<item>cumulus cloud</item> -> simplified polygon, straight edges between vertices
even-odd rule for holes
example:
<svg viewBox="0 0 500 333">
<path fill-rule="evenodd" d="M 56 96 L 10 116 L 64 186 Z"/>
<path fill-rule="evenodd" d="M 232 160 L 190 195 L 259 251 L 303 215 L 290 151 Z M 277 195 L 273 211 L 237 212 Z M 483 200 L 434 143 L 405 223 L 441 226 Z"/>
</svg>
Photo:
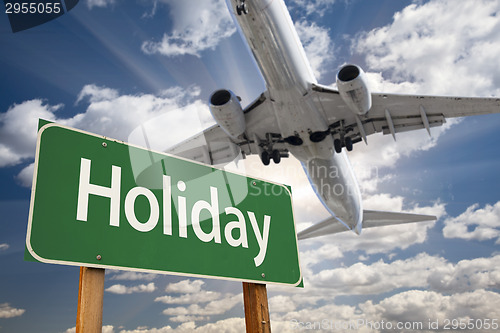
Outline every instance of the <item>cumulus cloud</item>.
<svg viewBox="0 0 500 333">
<path fill-rule="evenodd" d="M 102 333 L 115 333 L 114 327 L 111 325 L 106 325 L 102 326 Z M 74 327 L 72 328 L 68 329 L 64 332 L 67 333 L 76 333 L 76 327 Z"/>
<path fill-rule="evenodd" d="M 332 61 L 333 47 L 332 42 L 330 38 L 328 29 L 319 26 L 315 23 L 310 23 L 306 21 L 295 22 L 295 27 L 303 45 L 308 59 L 317 79 L 320 79 L 328 63 Z"/>
<path fill-rule="evenodd" d="M 69 118 L 58 117 L 57 113 L 64 105 L 52 105 L 40 99 L 29 100 L 12 106 L 4 113 L 0 114 L 0 167 L 17 165 L 33 159 L 36 145 L 38 119 L 40 118 L 139 145 L 161 151 L 182 140 L 194 135 L 209 125 L 212 120 L 207 105 L 197 98 L 199 94 L 199 88 L 183 89 L 176 87 L 163 91 L 156 95 L 150 94 L 120 94 L 117 90 L 105 87 L 101 87 L 91 84 L 83 87 L 77 99 L 77 104 L 88 103 L 86 111 Z M 32 164 L 24 168 L 17 178 L 22 185 L 30 186 L 34 165 Z M 190 127 L 178 126 L 179 123 L 189 123 Z M 165 132 L 172 134 L 165 137 Z"/>
<path fill-rule="evenodd" d="M 127 280 L 131 281 L 140 280 L 150 281 L 155 279 L 159 276 L 157 274 L 145 273 L 136 272 L 130 271 L 117 271 L 107 270 L 106 273 L 112 275 L 108 278 L 111 280 Z"/>
<path fill-rule="evenodd" d="M 224 314 L 238 304 L 242 303 L 242 295 L 224 294 L 218 292 L 203 290 L 204 281 L 200 280 L 188 280 L 190 279 L 174 283 L 168 284 L 165 290 L 168 293 L 181 294 L 176 296 L 168 295 L 155 298 L 155 302 L 161 302 L 167 304 L 185 304 L 190 306 L 170 307 L 164 310 L 163 314 L 170 316 L 170 320 L 177 322 L 181 322 L 209 320 L 211 316 Z"/>
<path fill-rule="evenodd" d="M 271 315 L 271 325 L 273 331 L 284 332 L 296 332 L 300 330 L 306 330 L 307 324 L 318 329 L 322 328 L 326 330 L 366 332 L 385 331 L 381 329 L 374 330 L 372 325 L 379 325 L 383 322 L 393 325 L 399 323 L 410 325 L 406 332 L 433 332 L 437 330 L 429 328 L 429 322 L 438 322 L 439 330 L 443 330 L 443 325 L 446 319 L 461 319 L 465 321 L 469 318 L 498 318 L 500 314 L 500 295 L 494 292 L 481 289 L 474 291 L 447 295 L 435 291 L 415 290 L 404 291 L 384 298 L 377 302 L 367 301 L 352 305 L 337 304 L 331 301 L 324 305 L 303 307 L 299 309 L 282 312 L 273 311 Z M 184 323 L 175 328 L 168 326 L 160 328 L 138 328 L 134 330 L 120 330 L 121 333 L 211 332 L 220 332 L 233 333 L 245 331 L 244 318 L 228 318 L 216 322 L 198 326 L 193 321 Z M 279 303 L 292 300 L 282 298 L 272 302 Z"/>
<path fill-rule="evenodd" d="M 461 2 L 460 7 L 452 0 L 416 2 L 395 14 L 392 24 L 361 34 L 356 40 L 353 50 L 365 56 L 370 71 L 379 71 L 389 78 L 391 88 L 400 83 L 412 91 L 411 83 L 417 84 L 420 93 L 444 94 L 474 96 L 499 95 L 498 83 L 500 79 L 500 72 L 496 63 L 500 49 L 500 18 L 498 14 L 500 5 L 497 1 L 483 0 L 479 1 L 471 0 Z"/>
<path fill-rule="evenodd" d="M 16 165 L 27 159 L 33 158 L 37 134 L 38 119 L 41 118 L 48 120 L 52 120 L 56 119 L 56 112 L 64 106 L 62 105 L 48 105 L 45 101 L 38 99 L 33 99 L 22 103 L 13 105 L 4 113 L 0 113 L 0 167 Z"/>
<path fill-rule="evenodd" d="M 170 327 L 172 326 L 167 326 L 160 328 L 138 328 L 134 330 L 121 330 L 120 333 L 179 333 L 190 332 L 217 333 L 221 332 L 230 333 L 239 333 L 245 331 L 245 323 L 243 318 L 228 318 L 213 323 L 209 323 L 201 326 L 197 326 L 194 321 L 187 322 L 183 323 L 175 328 Z"/>
<path fill-rule="evenodd" d="M 94 85 L 87 85 L 81 91 L 78 101 L 86 100 L 89 104 L 85 113 L 79 114 L 62 122 L 70 126 L 85 129 L 92 129 L 92 132 L 125 141 L 129 141 L 131 133 L 142 124 L 154 118 L 158 128 L 148 127 L 149 131 L 156 130 L 160 133 L 147 133 L 151 143 L 156 149 L 161 148 L 153 143 L 166 145 L 174 143 L 171 138 L 186 137 L 186 133 L 191 131 L 183 126 L 173 126 L 167 127 L 169 123 L 178 124 L 183 122 L 193 124 L 192 134 L 195 134 L 194 130 L 200 130 L 200 119 L 199 114 L 209 113 L 208 108 L 202 101 L 195 99 L 200 91 L 196 89 L 177 89 L 173 88 L 158 95 L 147 94 L 131 95 L 120 95 L 117 91 L 104 87 L 98 87 Z M 168 137 L 164 136 L 165 131 L 171 133 Z"/>
<path fill-rule="evenodd" d="M 462 260 L 455 264 L 442 257 L 429 255 L 424 252 L 412 258 L 387 262 L 380 260 L 371 264 L 357 263 L 348 267 L 343 267 L 332 269 L 324 269 L 306 278 L 310 287 L 309 294 L 316 295 L 319 300 L 326 299 L 332 295 L 366 295 L 392 292 L 402 289 L 426 289 L 445 294 L 451 294 L 469 292 L 485 289 L 498 289 L 500 282 L 499 255 L 488 258 L 478 258 L 470 260 Z"/>
<path fill-rule="evenodd" d="M 174 307 L 168 308 L 163 311 L 163 314 L 171 316 L 183 316 L 192 315 L 201 316 L 218 315 L 223 314 L 231 309 L 238 304 L 241 304 L 243 300 L 242 295 L 227 295 L 220 299 L 208 302 L 205 306 L 201 306 L 198 304 L 192 304 L 187 307 Z"/>
<path fill-rule="evenodd" d="M 367 318 L 381 322 L 383 320 L 391 322 L 408 322 L 406 323 L 418 322 L 422 323 L 424 329 L 429 329 L 429 320 L 432 322 L 438 322 L 439 329 L 442 329 L 446 319 L 461 319 L 465 321 L 470 318 L 497 318 L 500 314 L 500 294 L 491 291 L 479 290 L 451 295 L 445 295 L 431 291 L 411 290 L 387 298 L 375 305 L 371 300 L 359 306 Z M 408 331 L 422 331 L 422 328 L 418 329 Z"/>
<path fill-rule="evenodd" d="M 335 0 L 294 0 L 290 2 L 292 6 L 297 8 L 300 12 L 308 16 L 314 14 L 320 16 L 324 16 L 325 12 L 337 1 Z"/>
<path fill-rule="evenodd" d="M 105 87 L 101 87 L 91 84 L 83 87 L 79 94 L 77 99 L 76 104 L 87 98 L 91 103 L 102 102 L 106 101 L 113 100 L 119 97 L 118 91 L 117 90 Z"/>
<path fill-rule="evenodd" d="M 164 0 L 170 7 L 170 15 L 174 25 L 172 33 L 165 33 L 160 41 L 147 41 L 142 44 L 142 50 L 147 54 L 161 54 L 167 56 L 191 55 L 200 57 L 202 51 L 209 49 L 213 49 L 219 44 L 220 40 L 230 37 L 236 30 L 225 4 L 223 0 L 213 0 L 193 3 L 193 1 L 182 1 Z M 196 15 L 193 15 L 193 4 L 196 8 Z"/>
<path fill-rule="evenodd" d="M 279 327 L 279 332 L 289 332 L 298 330 L 298 322 L 321 323 L 325 320 L 337 322 L 355 323 L 359 320 L 381 322 L 421 322 L 428 324 L 429 318 L 433 321 L 439 320 L 441 329 L 445 318 L 459 318 L 498 318 L 498 308 L 489 304 L 497 304 L 500 300 L 500 294 L 491 290 L 497 290 L 500 282 L 499 256 L 460 261 L 454 264 L 443 257 L 422 253 L 411 258 L 389 262 L 382 260 L 369 264 L 357 263 L 347 267 L 319 270 L 316 274 L 305 276 L 306 290 L 292 290 L 274 286 L 269 286 L 270 295 L 280 290 L 280 295 L 271 297 L 269 301 L 273 327 Z M 371 295 L 389 294 L 377 302 L 371 300 L 349 305 L 337 304 L 337 297 L 343 295 L 367 296 Z M 368 327 L 358 327 L 358 332 L 374 332 Z"/>
<path fill-rule="evenodd" d="M 478 203 L 467 208 L 467 210 L 459 216 L 447 218 L 444 223 L 443 234 L 445 238 L 456 238 L 481 241 L 493 239 L 497 239 L 497 244 L 500 243 L 500 201 L 493 205 L 487 205 L 483 208 L 479 208 Z"/>
<path fill-rule="evenodd" d="M 122 294 L 143 293 L 150 293 L 156 290 L 156 285 L 152 282 L 146 285 L 144 284 L 129 287 L 124 285 L 118 284 L 112 286 L 106 289 L 105 290 L 105 291 L 116 294 Z"/>
<path fill-rule="evenodd" d="M 185 304 L 200 303 L 204 303 L 217 300 L 221 297 L 221 293 L 218 292 L 201 290 L 195 293 L 189 293 L 178 296 L 173 296 L 165 295 L 167 296 L 158 297 L 154 300 L 157 302 L 161 302 L 167 304 Z"/>
<path fill-rule="evenodd" d="M 181 281 L 176 283 L 172 283 L 168 284 L 165 290 L 166 292 L 175 293 L 196 293 L 201 291 L 201 287 L 203 286 L 205 282 L 201 280 L 183 280 Z"/>
<path fill-rule="evenodd" d="M 323 270 L 311 277 L 312 284 L 316 287 L 323 288 L 327 288 L 329 293 L 340 295 L 359 295 L 378 294 L 387 292 L 402 288 L 419 288 L 428 286 L 428 277 L 432 268 L 442 265 L 446 262 L 443 258 L 435 257 L 424 254 L 420 254 L 415 257 L 405 260 L 397 260 L 388 264 L 382 260 L 371 264 L 357 263 L 349 267 Z"/>
<path fill-rule="evenodd" d="M 0 318 L 9 318 L 18 317 L 24 314 L 26 310 L 22 309 L 19 309 L 11 307 L 9 303 L 3 303 L 1 304 L 0 305 Z"/>
<path fill-rule="evenodd" d="M 448 120 L 443 126 L 431 129 L 431 136 L 424 130 L 420 130 L 403 133 L 398 133 L 396 136 L 397 141 L 393 140 L 392 136 L 388 135 L 376 134 L 368 137 L 369 145 L 358 144 L 349 156 L 355 170 L 360 170 L 357 173 L 362 184 L 366 181 L 365 189 L 369 190 L 375 187 L 369 182 L 376 182 L 385 180 L 378 177 L 383 175 L 384 168 L 390 169 L 395 167 L 401 158 L 410 156 L 418 152 L 427 151 L 436 146 L 440 137 L 452 127 L 462 120 L 453 118 Z"/>
<path fill-rule="evenodd" d="M 477 289 L 498 289 L 500 285 L 500 256 L 497 255 L 491 258 L 478 258 L 471 260 L 463 260 L 454 265 L 449 263 L 435 268 L 428 277 L 429 287 L 435 290 L 448 293 L 470 291 Z"/>
<path fill-rule="evenodd" d="M 279 313 L 284 313 L 292 311 L 295 311 L 296 307 L 295 303 L 294 302 L 290 296 L 280 295 L 269 298 L 268 302 L 269 306 L 269 310 L 270 312 Z"/>
</svg>

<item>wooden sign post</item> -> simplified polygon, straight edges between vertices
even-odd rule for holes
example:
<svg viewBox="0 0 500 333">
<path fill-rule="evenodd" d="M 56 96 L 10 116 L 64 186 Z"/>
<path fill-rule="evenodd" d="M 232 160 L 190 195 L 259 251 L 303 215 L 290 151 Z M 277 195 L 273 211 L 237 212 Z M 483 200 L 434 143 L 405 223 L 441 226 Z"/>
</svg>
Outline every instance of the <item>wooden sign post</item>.
<svg viewBox="0 0 500 333">
<path fill-rule="evenodd" d="M 244 307 L 245 313 L 246 333 L 271 333 L 271 328 L 269 314 L 266 284 L 261 284 L 249 283 L 243 282 Z"/>
<path fill-rule="evenodd" d="M 76 329 L 76 333 L 95 333 L 102 332 L 103 302 L 104 287 L 105 269 L 84 267 L 80 267 L 80 273 L 79 292 L 77 314 Z"/>
</svg>

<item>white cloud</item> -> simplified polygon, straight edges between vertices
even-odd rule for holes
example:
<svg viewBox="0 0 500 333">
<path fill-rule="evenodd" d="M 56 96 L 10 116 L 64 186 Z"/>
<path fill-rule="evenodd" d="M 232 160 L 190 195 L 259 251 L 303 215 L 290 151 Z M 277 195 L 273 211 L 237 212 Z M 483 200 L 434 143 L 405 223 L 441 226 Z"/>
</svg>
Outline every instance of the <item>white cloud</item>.
<svg viewBox="0 0 500 333">
<path fill-rule="evenodd" d="M 243 300 L 242 295 L 232 295 L 228 294 L 223 298 L 209 302 L 205 306 L 201 306 L 197 304 L 192 304 L 187 307 L 171 307 L 164 310 L 163 314 L 170 316 L 201 316 L 220 315 L 225 313 L 230 310 L 235 306 L 242 303 Z"/>
<path fill-rule="evenodd" d="M 166 292 L 175 293 L 196 293 L 201 291 L 201 288 L 204 283 L 204 281 L 200 280 L 183 280 L 181 281 L 176 283 L 172 283 L 168 284 L 165 290 Z"/>
<path fill-rule="evenodd" d="M 391 263 L 387 263 L 382 260 L 371 264 L 358 263 L 346 268 L 327 269 L 321 271 L 310 278 L 310 283 L 319 288 L 324 288 L 328 289 L 328 293 L 338 295 L 359 295 L 378 294 L 392 291 L 401 288 L 411 288 L 426 287 L 428 284 L 427 279 L 432 268 L 445 264 L 446 261 L 442 258 L 430 256 L 426 254 L 419 254 L 418 256 L 405 260 L 397 260 Z"/>
<path fill-rule="evenodd" d="M 200 321 L 204 321 L 209 320 L 210 317 L 199 316 L 189 315 L 180 315 L 172 317 L 169 319 L 174 322 L 180 322 L 182 323 Z"/>
<path fill-rule="evenodd" d="M 115 2 L 115 0 L 86 0 L 86 4 L 89 10 L 90 10 L 95 7 L 104 8 L 108 6 L 109 5 L 113 5 Z"/>
<path fill-rule="evenodd" d="M 309 270 L 304 273 L 304 281 L 307 289 L 293 289 L 274 286 L 269 287 L 271 294 L 278 291 L 282 294 L 274 300 L 272 309 L 276 312 L 292 312 L 292 308 L 298 311 L 323 303 L 330 303 L 333 298 L 343 295 L 347 296 L 358 295 L 374 295 L 412 289 L 429 290 L 443 294 L 452 294 L 470 292 L 486 289 L 497 290 L 500 285 L 500 255 L 487 258 L 479 258 L 452 263 L 442 257 L 421 253 L 412 258 L 388 262 L 381 260 L 371 263 L 357 263 L 350 266 L 330 269 L 326 262 L 322 262 L 316 266 L 315 271 Z"/>
<path fill-rule="evenodd" d="M 213 323 L 209 323 L 202 326 L 197 327 L 194 321 L 186 322 L 182 324 L 175 328 L 168 326 L 160 328 L 138 328 L 134 330 L 121 330 L 120 333 L 185 333 L 189 332 L 210 333 L 217 333 L 221 332 L 228 333 L 239 333 L 245 331 L 245 323 L 243 318 L 227 318 Z"/>
<path fill-rule="evenodd" d="M 293 300 L 290 296 L 289 296 L 280 295 L 269 298 L 268 302 L 269 306 L 269 311 L 275 313 L 284 313 L 294 311 L 296 310 L 296 306 Z"/>
<path fill-rule="evenodd" d="M 150 148 L 161 151 L 176 143 L 197 133 L 210 123 L 211 119 L 207 104 L 196 98 L 199 94 L 199 88 L 185 89 L 174 87 L 155 95 L 150 94 L 120 95 L 117 90 L 93 85 L 86 85 L 82 89 L 78 97 L 77 103 L 89 103 L 86 111 L 69 118 L 58 117 L 56 113 L 64 105 L 51 105 L 39 99 L 30 100 L 10 107 L 6 113 L 0 114 L 0 167 L 16 165 L 34 158 L 37 133 L 38 119 L 40 118 L 103 135 L 116 139 L 140 145 L 146 145 L 145 134 Z M 22 185 L 30 186 L 34 165 L 28 165 L 17 177 Z M 180 123 L 190 123 L 189 127 L 175 125 Z M 144 125 L 147 124 L 147 133 L 143 133 Z M 165 132 L 171 133 L 167 138 Z"/>
<path fill-rule="evenodd" d="M 497 238 L 497 243 L 500 243 L 500 201 L 493 205 L 487 205 L 483 208 L 479 208 L 478 204 L 468 207 L 466 211 L 457 217 L 451 217 L 445 220 L 445 226 L 443 229 L 443 235 L 447 238 L 458 238 L 462 239 L 483 241 Z"/>
<path fill-rule="evenodd" d="M 372 179 L 378 177 L 383 168 L 393 168 L 401 158 L 410 156 L 418 152 L 427 151 L 436 146 L 440 137 L 454 125 L 461 121 L 459 118 L 448 119 L 443 126 L 431 129 L 431 138 L 425 130 L 420 130 L 396 134 L 396 141 L 389 135 L 375 134 L 368 137 L 368 145 L 362 144 L 357 144 L 352 153 L 348 153 L 355 170 L 360 169 L 358 173 L 360 182 L 374 180 Z"/>
<path fill-rule="evenodd" d="M 106 101 L 113 100 L 119 97 L 118 91 L 114 89 L 103 87 L 99 87 L 95 85 L 91 84 L 83 87 L 79 94 L 77 99 L 76 104 L 87 98 L 91 103 L 102 102 Z"/>
<path fill-rule="evenodd" d="M 442 327 L 445 318 L 497 318 L 499 309 L 495 304 L 500 303 L 500 294 L 489 290 L 497 290 L 500 285 L 499 255 L 488 258 L 479 258 L 452 263 L 442 257 L 422 253 L 412 258 L 387 262 L 382 260 L 369 264 L 357 263 L 350 266 L 331 269 L 324 269 L 310 276 L 305 276 L 306 290 L 270 286 L 268 291 L 272 294 L 278 290 L 282 294 L 269 299 L 273 329 L 278 326 L 280 332 L 290 332 L 298 330 L 297 322 L 308 323 L 324 323 L 328 325 L 332 322 L 355 323 L 359 320 L 379 322 L 422 322 L 427 324 L 429 320 L 439 320 Z M 376 303 L 371 300 L 352 305 L 341 305 L 334 301 L 338 296 L 367 295 L 379 295 L 385 293 L 390 295 Z M 368 327 L 359 327 L 358 332 L 374 332 Z"/>
<path fill-rule="evenodd" d="M 365 316 L 372 320 L 398 322 L 420 322 L 424 324 L 423 328 L 428 329 L 429 320 L 439 322 L 439 327 L 442 331 L 446 319 L 461 319 L 466 320 L 470 318 L 498 318 L 500 314 L 500 294 L 491 291 L 479 290 L 471 292 L 454 294 L 450 296 L 431 291 L 410 290 L 387 298 L 374 305 L 371 301 L 359 305 Z M 415 332 L 420 331 L 416 329 Z"/>
<path fill-rule="evenodd" d="M 5 244 L 0 244 L 0 251 L 4 251 L 8 249 L 10 246 L 8 244 L 4 243 Z"/>
<path fill-rule="evenodd" d="M 295 27 L 303 45 L 308 59 L 317 79 L 319 79 L 323 73 L 328 63 L 332 61 L 333 47 L 332 42 L 330 38 L 328 29 L 319 26 L 315 23 L 310 23 L 306 21 L 295 22 Z"/>
<path fill-rule="evenodd" d="M 500 18 L 498 14 L 500 5 L 497 1 L 483 0 L 472 0 L 462 1 L 458 7 L 455 1 L 444 0 L 442 1 L 416 2 L 395 14 L 393 22 L 389 25 L 361 34 L 354 44 L 355 51 L 365 56 L 370 71 L 381 71 L 390 78 L 389 86 L 395 87 L 394 83 L 401 84 L 411 90 L 413 84 L 417 84 L 419 93 L 446 94 L 472 96 L 500 95 L 498 84 L 500 77 L 500 69 L 495 65 L 500 51 Z"/>
<path fill-rule="evenodd" d="M 142 44 L 142 51 L 148 54 L 154 54 L 156 53 L 168 56 L 191 55 L 199 57 L 201 52 L 208 49 L 214 49 L 219 44 L 220 40 L 230 37 L 236 30 L 225 4 L 223 0 L 213 0 L 200 2 L 190 1 L 182 1 L 164 0 L 170 7 L 170 15 L 174 26 L 173 30 L 170 34 L 165 33 L 161 41 L 147 41 Z M 193 8 L 196 8 L 196 15 L 193 15 Z"/>
<path fill-rule="evenodd" d="M 122 294 L 143 293 L 150 293 L 156 290 L 156 285 L 152 282 L 148 284 L 147 285 L 143 284 L 135 286 L 129 287 L 119 284 L 114 285 L 106 289 L 105 290 L 105 291 L 116 294 Z"/>
<path fill-rule="evenodd" d="M 170 296 L 168 295 L 156 298 L 154 302 L 161 302 L 167 304 L 185 304 L 200 303 L 204 303 L 217 300 L 221 297 L 221 293 L 218 292 L 201 290 L 200 291 L 193 293 L 184 294 L 179 296 Z"/>
<path fill-rule="evenodd" d="M 382 299 L 378 302 L 368 301 L 353 305 L 346 305 L 336 304 L 330 300 L 329 304 L 314 306 L 307 306 L 300 309 L 283 312 L 271 311 L 271 325 L 273 331 L 282 332 L 292 332 L 303 331 L 308 323 L 325 330 L 366 332 L 383 331 L 371 329 L 371 325 L 390 322 L 395 325 L 398 321 L 404 324 L 421 323 L 424 329 L 404 330 L 408 332 L 433 332 L 437 330 L 429 329 L 429 320 L 433 322 L 439 321 L 440 330 L 443 330 L 444 319 L 495 318 L 500 317 L 500 294 L 480 289 L 475 291 L 446 295 L 434 291 L 414 290 L 405 291 Z M 231 333 L 241 332 L 245 330 L 244 318 L 228 318 L 223 320 L 197 327 L 193 321 L 184 323 L 175 328 L 168 326 L 161 328 L 138 328 L 134 330 L 122 330 L 121 333 L 210 332 L 222 332 Z M 351 329 L 344 330 L 340 327 L 335 328 L 335 325 L 351 325 Z"/>
<path fill-rule="evenodd" d="M 64 106 L 60 104 L 52 106 L 39 99 L 27 101 L 20 104 L 15 104 L 8 109 L 6 113 L 0 113 L 0 167 L 10 166 L 18 164 L 27 159 L 33 158 L 37 134 L 38 118 L 49 120 L 57 119 L 55 113 Z"/>
<path fill-rule="evenodd" d="M 111 325 L 104 325 L 106 326 L 102 326 L 102 333 L 114 333 L 114 327 Z M 64 332 L 67 333 L 76 333 L 76 327 L 74 327 L 72 328 L 68 329 Z"/>
<path fill-rule="evenodd" d="M 35 165 L 36 164 L 32 163 L 22 169 L 20 173 L 15 177 L 21 186 L 26 187 L 31 187 L 32 182 L 33 178 L 34 168 Z"/>
<path fill-rule="evenodd" d="M 498 289 L 500 285 L 500 256 L 497 255 L 491 258 L 478 258 L 471 260 L 462 260 L 455 265 L 451 264 L 442 265 L 433 269 L 428 278 L 429 287 L 435 290 L 447 293 L 470 291 L 477 289 Z"/>
<path fill-rule="evenodd" d="M 168 295 L 156 298 L 154 302 L 161 302 L 167 304 L 191 304 L 188 306 L 170 307 L 164 310 L 163 314 L 170 316 L 170 321 L 179 322 L 209 320 L 211 315 L 221 315 L 232 309 L 233 307 L 242 302 L 242 295 L 224 294 L 218 292 L 202 290 L 202 286 L 204 285 L 204 281 L 200 280 L 183 280 L 179 282 L 167 285 L 166 292 L 180 294 L 179 296 L 172 296 Z M 204 305 L 199 305 L 202 303 L 207 303 Z"/>
<path fill-rule="evenodd" d="M 131 281 L 140 280 L 151 281 L 157 278 L 159 276 L 156 274 L 144 273 L 129 271 L 115 271 L 107 270 L 106 272 L 107 274 L 111 274 L 110 280 L 127 280 Z"/>
<path fill-rule="evenodd" d="M 199 114 L 209 113 L 207 105 L 196 98 L 200 90 L 183 89 L 174 89 L 162 92 L 159 96 L 150 94 L 128 95 L 120 95 L 114 90 L 104 87 L 98 87 L 94 85 L 87 85 L 82 90 L 78 99 L 80 101 L 88 99 L 89 105 L 85 113 L 79 114 L 70 119 L 59 121 L 71 126 L 90 130 L 94 133 L 108 136 L 120 140 L 127 141 L 133 131 L 148 120 L 155 119 L 158 133 L 148 133 L 149 138 L 156 150 L 160 141 L 166 147 L 180 138 L 186 137 L 186 132 L 191 132 L 184 127 L 170 125 L 185 122 L 193 124 L 193 131 L 201 129 L 195 125 L 200 123 Z M 167 137 L 174 138 L 169 141 L 164 134 L 166 130 L 171 134 Z M 148 130 L 152 130 L 151 126 Z"/>
<path fill-rule="evenodd" d="M 325 12 L 337 1 L 335 0 L 291 0 L 292 5 L 298 8 L 302 14 L 310 15 L 315 14 L 315 15 L 324 16 Z"/>
<path fill-rule="evenodd" d="M 0 305 L 0 318 L 9 318 L 18 317 L 24 314 L 26 310 L 22 309 L 19 309 L 11 307 L 9 303 L 3 303 L 1 304 Z"/>
</svg>

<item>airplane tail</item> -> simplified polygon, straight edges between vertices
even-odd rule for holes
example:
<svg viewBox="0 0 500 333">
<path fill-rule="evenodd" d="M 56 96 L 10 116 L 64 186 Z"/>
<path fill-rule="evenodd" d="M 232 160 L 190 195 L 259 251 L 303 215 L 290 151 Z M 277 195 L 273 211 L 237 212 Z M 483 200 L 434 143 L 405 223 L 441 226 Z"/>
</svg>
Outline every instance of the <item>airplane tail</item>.
<svg viewBox="0 0 500 333">
<path fill-rule="evenodd" d="M 420 222 L 433 221 L 437 219 L 435 216 L 406 213 L 392 212 L 367 210 L 363 210 L 363 215 L 362 228 L 369 228 L 384 226 Z M 298 238 L 299 240 L 347 231 L 347 227 L 336 218 L 332 216 L 298 233 Z"/>
</svg>

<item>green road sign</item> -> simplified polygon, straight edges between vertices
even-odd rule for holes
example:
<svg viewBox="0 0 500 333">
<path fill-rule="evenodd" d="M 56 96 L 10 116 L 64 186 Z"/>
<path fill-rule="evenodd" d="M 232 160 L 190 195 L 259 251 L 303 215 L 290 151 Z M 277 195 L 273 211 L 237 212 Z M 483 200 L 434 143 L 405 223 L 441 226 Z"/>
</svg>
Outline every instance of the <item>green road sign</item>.
<svg viewBox="0 0 500 333">
<path fill-rule="evenodd" d="M 27 249 L 33 258 L 41 262 L 92 267 L 137 270 L 149 272 L 232 279 L 251 282 L 298 285 L 301 281 L 296 234 L 294 224 L 290 190 L 285 186 L 247 177 L 169 155 L 148 150 L 111 139 L 50 123 L 39 129 L 27 238 Z"/>
</svg>

